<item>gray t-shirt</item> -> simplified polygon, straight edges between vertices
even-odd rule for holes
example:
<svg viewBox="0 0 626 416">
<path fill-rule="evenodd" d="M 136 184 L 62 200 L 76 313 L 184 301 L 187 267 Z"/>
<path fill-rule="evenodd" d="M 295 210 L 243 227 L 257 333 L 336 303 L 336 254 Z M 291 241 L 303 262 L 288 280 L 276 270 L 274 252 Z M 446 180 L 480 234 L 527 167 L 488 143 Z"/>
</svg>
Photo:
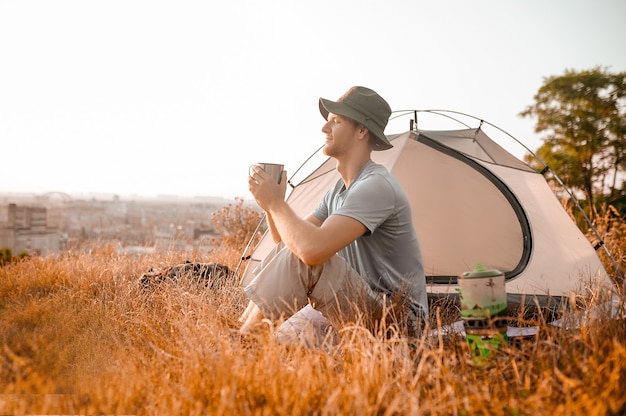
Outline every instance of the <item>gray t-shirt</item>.
<svg viewBox="0 0 626 416">
<path fill-rule="evenodd" d="M 428 308 L 425 278 L 421 252 L 413 225 L 409 201 L 397 181 L 384 166 L 377 164 L 370 160 L 364 166 L 348 189 L 341 178 L 334 188 L 330 189 L 318 207 L 313 211 L 313 215 L 321 221 L 325 221 L 330 215 L 342 215 L 355 219 L 363 224 L 368 230 L 365 234 L 338 252 L 365 280 L 374 291 L 385 293 L 393 296 L 400 291 L 406 294 L 426 312 Z"/>
</svg>

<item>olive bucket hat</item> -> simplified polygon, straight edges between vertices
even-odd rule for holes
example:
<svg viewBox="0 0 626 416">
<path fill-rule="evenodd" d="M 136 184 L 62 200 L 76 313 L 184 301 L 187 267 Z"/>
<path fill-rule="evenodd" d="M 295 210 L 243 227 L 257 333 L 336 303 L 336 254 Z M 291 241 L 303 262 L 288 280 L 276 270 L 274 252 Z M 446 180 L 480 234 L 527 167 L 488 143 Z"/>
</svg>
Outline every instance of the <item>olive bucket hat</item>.
<svg viewBox="0 0 626 416">
<path fill-rule="evenodd" d="M 330 113 L 350 118 L 366 127 L 376 138 L 375 142 L 376 146 L 374 150 L 385 150 L 393 147 L 386 137 L 384 131 L 391 113 L 391 109 L 388 103 L 379 95 L 371 89 L 360 86 L 356 86 L 351 88 L 340 98 L 336 102 L 322 98 L 319 99 L 319 108 L 323 117 L 327 120 Z"/>
</svg>

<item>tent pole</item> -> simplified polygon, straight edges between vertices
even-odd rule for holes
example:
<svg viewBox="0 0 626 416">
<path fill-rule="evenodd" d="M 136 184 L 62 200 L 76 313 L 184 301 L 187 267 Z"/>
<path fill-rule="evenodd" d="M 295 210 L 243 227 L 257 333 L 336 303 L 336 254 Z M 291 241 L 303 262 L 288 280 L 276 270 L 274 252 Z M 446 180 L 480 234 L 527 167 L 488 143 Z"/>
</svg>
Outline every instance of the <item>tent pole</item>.
<svg viewBox="0 0 626 416">
<path fill-rule="evenodd" d="M 241 265 L 245 261 L 251 258 L 247 254 L 249 249 L 253 242 L 255 237 L 266 218 L 266 214 L 264 212 L 263 215 L 254 231 L 245 248 L 241 256 L 237 267 L 235 271 L 235 276 L 237 276 L 239 272 Z M 240 285 L 243 280 L 243 275 L 240 280 Z"/>
</svg>

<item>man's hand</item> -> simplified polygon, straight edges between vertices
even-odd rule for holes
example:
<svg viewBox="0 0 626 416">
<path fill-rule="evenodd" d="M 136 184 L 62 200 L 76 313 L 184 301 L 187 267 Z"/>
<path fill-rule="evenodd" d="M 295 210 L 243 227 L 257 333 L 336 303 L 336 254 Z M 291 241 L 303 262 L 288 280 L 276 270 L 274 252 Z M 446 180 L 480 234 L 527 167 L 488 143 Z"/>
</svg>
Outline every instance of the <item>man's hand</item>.
<svg viewBox="0 0 626 416">
<path fill-rule="evenodd" d="M 271 233 L 275 242 L 282 241 L 299 258 L 305 263 L 311 265 L 321 264 L 335 254 L 339 250 L 364 234 L 367 230 L 363 224 L 355 219 L 341 215 L 332 215 L 323 222 L 311 215 L 305 219 L 299 218 L 284 200 L 287 180 L 285 171 L 284 171 L 279 185 L 259 167 L 252 167 L 249 182 L 249 188 L 257 203 L 266 212 Z"/>
<path fill-rule="evenodd" d="M 264 170 L 257 166 L 252 166 L 248 182 L 250 191 L 257 203 L 264 211 L 269 212 L 273 204 L 284 201 L 286 192 L 287 176 L 286 170 L 282 172 L 280 184 L 276 183 L 273 178 L 268 175 Z"/>
</svg>

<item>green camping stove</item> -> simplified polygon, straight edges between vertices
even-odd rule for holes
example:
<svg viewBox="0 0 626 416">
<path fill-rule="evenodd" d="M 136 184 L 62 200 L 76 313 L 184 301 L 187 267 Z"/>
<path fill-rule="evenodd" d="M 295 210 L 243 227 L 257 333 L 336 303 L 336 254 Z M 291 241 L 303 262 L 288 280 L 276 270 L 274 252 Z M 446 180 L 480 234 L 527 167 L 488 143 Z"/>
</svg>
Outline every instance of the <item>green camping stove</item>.
<svg viewBox="0 0 626 416">
<path fill-rule="evenodd" d="M 494 269 L 486 269 L 480 262 L 473 271 L 464 273 L 458 278 L 461 314 L 470 351 L 474 356 L 483 357 L 489 356 L 498 349 L 508 343 L 506 318 L 507 314 L 507 297 L 505 288 L 504 275 L 501 271 Z"/>
</svg>

